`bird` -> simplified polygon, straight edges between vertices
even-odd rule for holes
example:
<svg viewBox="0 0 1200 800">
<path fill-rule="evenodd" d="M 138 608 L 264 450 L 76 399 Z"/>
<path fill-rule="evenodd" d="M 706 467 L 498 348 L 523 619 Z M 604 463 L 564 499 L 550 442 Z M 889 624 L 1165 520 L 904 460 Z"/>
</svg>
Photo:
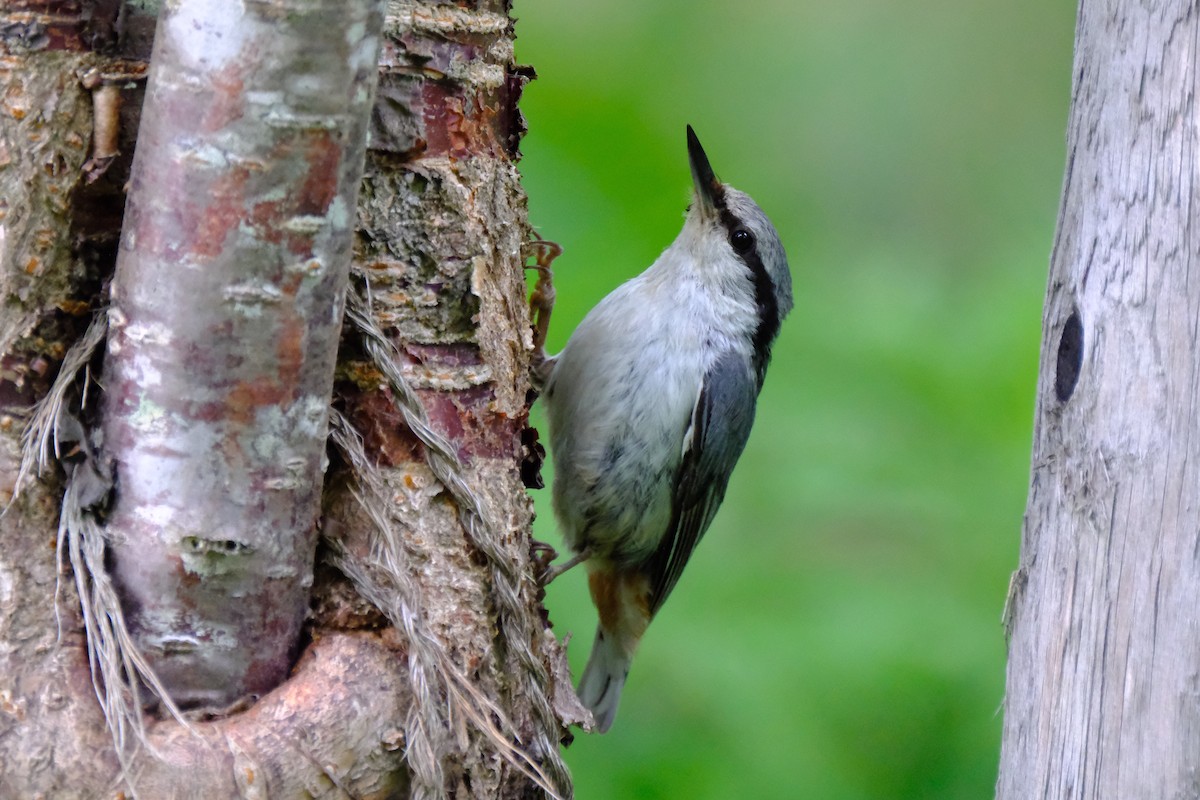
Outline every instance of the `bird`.
<svg viewBox="0 0 1200 800">
<path fill-rule="evenodd" d="M 687 150 L 695 192 L 680 233 L 647 270 L 614 289 L 586 315 L 557 356 L 543 357 L 544 395 L 554 473 L 552 504 L 564 541 L 574 553 L 565 563 L 548 567 L 544 583 L 580 562 L 586 563 L 590 593 L 598 613 L 598 626 L 590 656 L 576 691 L 601 733 L 611 729 L 637 644 L 677 583 L 683 569 L 720 507 L 732 472 L 746 444 L 776 335 L 793 304 L 791 279 L 785 249 L 771 220 L 750 196 L 718 180 L 692 127 L 687 125 Z"/>
</svg>

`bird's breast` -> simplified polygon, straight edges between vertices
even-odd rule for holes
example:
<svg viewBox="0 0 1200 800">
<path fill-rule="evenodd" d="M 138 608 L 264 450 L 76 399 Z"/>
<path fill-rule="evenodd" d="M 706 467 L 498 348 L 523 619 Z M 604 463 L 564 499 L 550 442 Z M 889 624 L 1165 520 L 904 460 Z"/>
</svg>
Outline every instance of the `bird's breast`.
<svg viewBox="0 0 1200 800">
<path fill-rule="evenodd" d="M 599 555 L 619 563 L 636 563 L 651 556 L 670 525 L 673 489 L 688 429 L 704 376 L 717 356 L 735 346 L 736 332 L 731 330 L 739 309 L 736 302 L 713 299 L 698 283 L 639 279 L 625 284 L 599 304 L 578 328 L 556 363 L 546 396 L 554 464 L 554 506 L 568 544 L 577 550 L 590 546 Z"/>
</svg>

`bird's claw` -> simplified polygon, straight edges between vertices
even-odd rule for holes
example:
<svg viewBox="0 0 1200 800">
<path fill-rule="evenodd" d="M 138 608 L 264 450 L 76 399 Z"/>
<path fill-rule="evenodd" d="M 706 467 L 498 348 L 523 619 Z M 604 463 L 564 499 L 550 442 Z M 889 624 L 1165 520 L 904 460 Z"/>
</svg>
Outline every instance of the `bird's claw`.
<svg viewBox="0 0 1200 800">
<path fill-rule="evenodd" d="M 544 580 L 545 576 L 552 570 L 552 563 L 558 556 L 556 549 L 548 543 L 533 539 L 530 546 L 530 554 L 535 578 L 539 585 L 545 586 L 548 581 Z"/>
<path fill-rule="evenodd" d="M 536 575 L 539 585 L 543 587 L 548 586 L 553 580 L 589 558 L 592 554 L 590 548 L 586 548 L 565 561 L 557 564 L 552 563 L 558 554 L 550 545 L 535 541 L 533 546 Z"/>
<path fill-rule="evenodd" d="M 554 242 L 538 238 L 526 243 L 521 251 L 525 259 L 534 258 L 534 263 L 526 266 L 527 269 L 535 269 L 539 274 L 530 297 L 530 314 L 533 321 L 533 352 L 532 366 L 535 388 L 539 393 L 546 379 L 551 359 L 546 355 L 545 346 L 550 320 L 555 300 L 553 281 L 552 263 L 562 252 L 561 246 Z"/>
</svg>

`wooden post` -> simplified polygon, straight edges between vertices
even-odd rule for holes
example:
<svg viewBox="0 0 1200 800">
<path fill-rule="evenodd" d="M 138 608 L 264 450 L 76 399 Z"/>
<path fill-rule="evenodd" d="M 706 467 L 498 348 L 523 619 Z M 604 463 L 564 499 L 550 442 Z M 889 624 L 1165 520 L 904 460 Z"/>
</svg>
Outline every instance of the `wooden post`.
<svg viewBox="0 0 1200 800">
<path fill-rule="evenodd" d="M 1200 796 L 1200 409 L 1200 259 L 1198 161 L 1197 78 L 1200 18 L 1193 2 L 1084 0 L 1079 7 L 1066 173 L 1046 299 L 1030 489 L 1018 570 L 1014 575 L 1007 612 L 1010 636 L 1003 744 L 997 797 L 1006 800 L 1037 798 L 1183 798 Z"/>
</svg>

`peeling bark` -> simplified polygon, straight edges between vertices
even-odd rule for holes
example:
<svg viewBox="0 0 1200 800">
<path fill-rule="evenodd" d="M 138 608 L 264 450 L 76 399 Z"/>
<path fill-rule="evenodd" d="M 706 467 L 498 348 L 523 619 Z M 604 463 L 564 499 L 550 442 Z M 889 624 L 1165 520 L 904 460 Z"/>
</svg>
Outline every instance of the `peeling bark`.
<svg viewBox="0 0 1200 800">
<path fill-rule="evenodd" d="M 417 391 L 434 427 L 452 442 L 498 525 L 491 543 L 472 541 L 450 516 L 400 514 L 402 523 L 419 529 L 406 537 L 423 590 L 446 601 L 429 605 L 431 622 L 451 645 L 455 659 L 520 722 L 521 740 L 535 744 L 532 753 L 563 785 L 568 779 L 555 750 L 564 731 L 555 703 L 569 722 L 583 719 L 563 669 L 564 653 L 541 622 L 539 592 L 531 577 L 527 535 L 533 509 L 521 483 L 522 431 L 527 423 L 531 341 L 521 246 L 530 236 L 515 163 L 523 125 L 515 104 L 530 73 L 512 62 L 512 23 L 503 4 L 477 3 L 476 9 L 397 2 L 391 6 L 385 33 L 379 94 L 359 209 L 360 220 L 355 252 L 355 273 L 368 284 L 374 319 L 394 340 L 400 368 Z M 386 470 L 399 498 L 413 494 L 413 474 L 423 474 L 424 450 L 390 410 L 390 397 L 365 362 L 348 350 L 340 392 L 349 417 Z M 495 783 L 475 783 L 497 763 L 491 748 L 476 742 L 461 758 L 477 797 L 520 796 L 523 779 L 512 773 Z M 462 573 L 472 567 L 488 592 L 475 598 L 463 593 Z M 433 484 L 424 489 L 436 498 L 443 491 Z M 420 533 L 428 521 L 438 534 Z"/>
<path fill-rule="evenodd" d="M 448 490 L 430 466 L 431 453 L 401 420 L 395 398 L 352 330 L 343 335 L 335 400 L 362 433 L 391 497 L 383 513 L 399 538 L 402 577 L 419 595 L 420 622 L 457 672 L 496 709 L 481 722 L 459 715 L 435 742 L 436 784 L 417 749 L 422 701 L 413 690 L 420 652 L 404 627 L 363 599 L 363 587 L 318 559 L 306 646 L 291 675 L 245 711 L 190 725 L 147 718 L 148 737 L 157 754 L 138 752 L 128 776 L 142 797 L 528 797 L 542 793 L 499 740 L 517 743 L 567 797 L 571 787 L 556 748 L 568 724 L 584 719 L 569 683 L 562 648 L 547 628 L 528 558 L 531 505 L 521 483 L 530 343 L 521 252 L 529 231 L 515 163 L 522 124 L 515 103 L 531 73 L 512 62 L 512 25 L 506 2 L 479 2 L 447 6 L 393 1 L 387 12 L 379 91 L 354 243 L 354 278 L 392 344 L 397 366 L 458 458 L 459 489 Z M 24 2 L 1 4 L 0 46 L 0 69 L 13 88 L 0 102 L 0 243 L 0 503 L 12 496 L 19 457 L 20 411 L 45 394 L 59 361 L 96 306 L 112 266 L 144 82 L 138 78 L 151 37 L 154 2 Z M 54 536 L 61 483 L 49 476 L 28 487 L 0 522 L 0 796 L 74 798 L 116 795 L 124 783 L 92 688 L 73 584 L 63 580 L 56 618 Z M 378 557 L 378 525 L 354 494 L 354 474 L 336 458 L 322 506 L 324 536 L 366 566 Z M 118 156 L 92 185 L 84 165 L 95 149 L 91 133 L 93 96 L 81 77 L 96 68 L 120 93 Z M 481 525 L 461 501 L 462 486 L 471 491 L 487 524 Z M 145 444 L 134 436 L 115 450 L 119 454 Z M 113 393 L 109 407 L 132 395 Z"/>
<path fill-rule="evenodd" d="M 1018 572 L 1014 573 L 1007 612 L 1011 632 L 998 798 L 1192 798 L 1200 796 L 1200 507 L 1198 500 L 1200 365 L 1197 355 L 1200 285 L 1190 277 L 1200 258 L 1200 190 L 1195 159 L 1200 146 L 1195 87 L 1200 65 L 1200 18 L 1193 3 L 1084 0 L 1079 9 L 1065 181 L 1045 307 L 1031 480 Z"/>
</svg>

